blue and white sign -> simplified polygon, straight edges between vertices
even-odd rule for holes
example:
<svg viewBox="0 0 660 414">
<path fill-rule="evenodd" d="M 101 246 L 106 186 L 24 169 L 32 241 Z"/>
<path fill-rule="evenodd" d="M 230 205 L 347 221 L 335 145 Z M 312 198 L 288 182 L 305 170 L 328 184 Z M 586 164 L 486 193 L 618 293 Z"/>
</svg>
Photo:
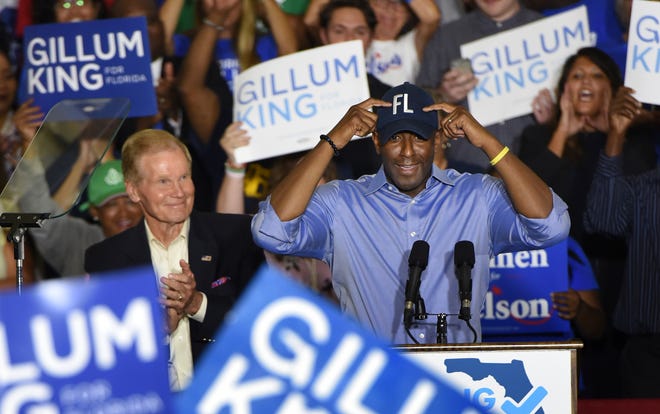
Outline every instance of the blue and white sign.
<svg viewBox="0 0 660 414">
<path fill-rule="evenodd" d="M 319 135 L 328 132 L 343 116 L 349 107 L 368 98 L 369 93 L 362 41 L 354 40 L 310 49 L 267 61 L 252 67 L 239 74 L 234 81 L 234 121 L 243 121 L 243 128 L 249 132 L 251 139 L 249 145 L 235 149 L 235 154 L 238 162 L 247 162 L 310 149 L 319 142 Z"/>
<path fill-rule="evenodd" d="M 25 288 L 21 295 L 11 291 L 0 293 L 0 412 L 4 414 L 33 413 L 77 413 L 102 412 L 144 414 L 171 412 L 171 406 L 167 364 L 169 352 L 164 344 L 164 315 L 158 302 L 158 292 L 151 268 L 84 280 L 79 278 L 47 281 Z"/>
<path fill-rule="evenodd" d="M 473 70 L 480 83 L 468 94 L 469 111 L 484 125 L 489 125 L 512 118 L 531 113 L 533 99 L 541 89 L 546 88 L 553 91 L 557 83 L 561 68 L 567 58 L 581 48 L 592 44 L 586 8 L 583 6 L 513 29 L 461 45 L 461 56 L 471 59 Z"/>
<path fill-rule="evenodd" d="M 462 391 L 463 395 L 486 412 L 494 414 L 562 414 L 574 412 L 573 375 L 574 369 L 572 365 L 575 356 L 567 349 L 530 349 L 511 350 L 470 350 L 435 352 L 407 352 L 406 356 L 417 361 Z"/>
<path fill-rule="evenodd" d="M 34 25 L 26 27 L 24 41 L 24 62 L 19 91 L 19 101 L 23 102 L 32 96 L 44 114 L 58 102 L 68 99 L 103 98 L 128 98 L 131 102 L 129 117 L 154 115 L 157 111 L 156 99 L 151 70 L 151 57 L 145 17 L 138 17 L 115 19 L 104 19 L 82 22 L 56 24 Z"/>
<path fill-rule="evenodd" d="M 551 297 L 552 292 L 562 292 L 568 290 L 569 281 L 568 268 L 567 241 L 564 241 L 549 248 L 500 254 L 490 261 L 491 280 L 481 314 L 482 332 L 485 342 L 490 338 L 515 340 L 515 337 L 534 337 L 538 340 L 553 338 L 557 340 L 566 339 L 573 335 L 568 321 L 560 318 L 553 308 Z"/>
<path fill-rule="evenodd" d="M 636 91 L 635 96 L 641 102 L 653 104 L 660 104 L 660 3 L 652 1 L 634 0 L 632 8 L 628 38 L 628 47 L 625 76 L 625 85 L 632 88 Z"/>
<path fill-rule="evenodd" d="M 338 311 L 334 305 L 272 269 L 264 269 L 258 275 L 237 305 L 221 331 L 198 365 L 194 380 L 175 402 L 180 413 L 196 413 L 247 412 L 262 413 L 329 413 L 333 412 L 370 413 L 462 413 L 471 406 L 463 396 L 433 375 L 365 331 Z"/>
</svg>

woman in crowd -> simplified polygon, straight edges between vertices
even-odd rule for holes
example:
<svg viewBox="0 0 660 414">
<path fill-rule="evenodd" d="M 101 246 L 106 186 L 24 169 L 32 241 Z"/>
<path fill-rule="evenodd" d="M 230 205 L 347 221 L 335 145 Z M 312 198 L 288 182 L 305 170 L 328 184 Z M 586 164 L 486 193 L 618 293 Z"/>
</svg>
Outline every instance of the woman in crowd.
<svg viewBox="0 0 660 414">
<path fill-rule="evenodd" d="M 192 41 L 203 35 L 201 30 L 211 28 L 214 35 L 212 45 L 213 55 L 220 65 L 222 75 L 233 90 L 233 79 L 239 73 L 260 62 L 298 51 L 297 39 L 293 29 L 288 23 L 287 17 L 275 0 L 265 0 L 258 2 L 254 0 L 203 0 L 198 3 L 198 20 L 197 31 Z M 192 47 L 191 38 L 177 36 L 175 54 L 189 56 L 188 50 Z M 196 55 L 199 48 L 194 49 Z"/>
<path fill-rule="evenodd" d="M 100 0 L 49 0 L 45 1 L 42 0 L 38 1 L 32 1 L 32 24 L 53 23 L 61 23 L 93 20 L 106 17 L 107 12 L 106 7 L 104 2 Z"/>
<path fill-rule="evenodd" d="M 398 85 L 404 82 L 414 83 L 418 74 L 424 51 L 426 45 L 438 26 L 441 16 L 440 11 L 433 0 L 414 0 L 407 2 L 400 0 L 369 0 L 376 15 L 378 23 L 375 28 L 374 36 L 366 56 L 368 71 L 385 83 L 391 85 Z"/>
<path fill-rule="evenodd" d="M 197 139 L 192 143 L 199 156 L 199 164 L 205 171 L 212 193 L 210 198 L 212 204 L 225 172 L 219 167 L 227 158 L 213 138 L 221 135 L 232 119 L 232 91 L 234 78 L 239 73 L 261 62 L 297 51 L 298 47 L 295 34 L 291 26 L 287 24 L 287 18 L 275 0 L 266 0 L 259 2 L 252 0 L 206 0 L 198 2 L 199 22 L 194 36 L 187 39 L 190 47 L 185 47 L 185 57 L 178 78 L 178 86 L 183 106 L 196 109 L 188 112 L 197 125 L 205 125 L 196 129 Z M 265 188 L 259 171 L 268 171 L 269 166 L 263 161 L 248 165 L 248 179 L 253 176 L 255 190 L 245 194 L 256 201 L 264 196 L 258 189 Z M 215 65 L 220 66 L 220 72 L 228 87 L 228 93 L 218 96 L 217 91 L 205 84 L 206 73 Z M 179 41 L 179 47 L 185 45 Z"/>
<path fill-rule="evenodd" d="M 556 90 L 557 104 L 554 109 L 555 119 L 545 124 L 527 127 L 522 134 L 520 156 L 568 205 L 571 218 L 571 235 L 584 250 L 593 268 L 602 296 L 603 308 L 610 315 L 617 298 L 627 248 L 624 240 L 586 233 L 583 222 L 587 194 L 591 185 L 598 159 L 611 128 L 611 105 L 623 82 L 618 66 L 611 57 L 598 48 L 588 47 L 580 50 L 565 61 Z M 648 136 L 651 131 L 642 124 L 629 130 L 629 138 L 623 151 L 625 174 L 639 174 L 654 167 L 656 157 L 652 141 Z M 608 372 L 594 375 L 599 387 L 611 386 L 604 383 L 614 383 L 616 379 L 607 377 Z M 594 369 L 603 366 L 602 361 L 591 362 Z M 598 352 L 610 352 L 598 345 Z M 589 299 L 581 295 L 577 299 L 584 301 Z M 587 369 L 592 375 L 597 371 Z"/>
<path fill-rule="evenodd" d="M 600 152 L 604 147 L 609 127 L 610 104 L 614 95 L 623 83 L 618 67 L 611 57 L 598 48 L 588 47 L 580 50 L 565 61 L 556 91 L 558 105 L 555 109 L 556 119 L 546 124 L 529 126 L 523 131 L 520 156 L 532 169 L 569 204 L 572 222 L 571 234 L 583 247 L 589 257 L 599 253 L 611 257 L 609 252 L 600 250 L 606 247 L 583 232 L 582 219 L 586 198 Z M 655 152 L 649 139 L 630 139 L 624 151 L 627 155 L 627 174 L 637 174 L 653 168 L 655 164 Z M 630 130 L 632 135 L 644 135 L 644 130 Z M 616 247 L 615 251 L 620 255 L 620 249 Z"/>
</svg>

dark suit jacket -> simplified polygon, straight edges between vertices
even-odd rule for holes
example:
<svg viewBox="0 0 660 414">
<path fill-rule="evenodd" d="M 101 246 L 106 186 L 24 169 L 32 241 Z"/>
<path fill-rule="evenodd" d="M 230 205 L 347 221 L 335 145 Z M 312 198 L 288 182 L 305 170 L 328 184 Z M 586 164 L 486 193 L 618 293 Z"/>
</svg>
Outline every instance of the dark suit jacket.
<svg viewBox="0 0 660 414">
<path fill-rule="evenodd" d="M 196 288 L 207 295 L 208 305 L 203 324 L 190 319 L 190 324 L 193 358 L 196 362 L 204 347 L 215 335 L 225 316 L 250 281 L 253 275 L 264 261 L 263 251 L 253 243 L 250 228 L 251 216 L 247 215 L 209 213 L 193 211 L 190 218 L 189 243 L 189 262 L 196 281 Z M 145 224 L 141 223 L 132 228 L 89 247 L 85 254 L 85 270 L 91 274 L 152 264 Z"/>
</svg>

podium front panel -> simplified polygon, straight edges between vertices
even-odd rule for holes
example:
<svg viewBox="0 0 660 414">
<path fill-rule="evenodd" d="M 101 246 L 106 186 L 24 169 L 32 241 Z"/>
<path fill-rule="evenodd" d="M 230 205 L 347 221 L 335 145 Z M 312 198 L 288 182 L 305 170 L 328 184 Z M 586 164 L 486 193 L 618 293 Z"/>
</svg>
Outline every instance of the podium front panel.
<svg viewBox="0 0 660 414">
<path fill-rule="evenodd" d="M 479 347 L 476 343 L 474 347 L 423 349 L 406 348 L 404 354 L 452 385 L 467 398 L 491 413 L 558 413 L 562 414 L 575 412 L 576 400 L 575 348 L 565 347 L 533 347 L 509 349 L 505 347 Z"/>
</svg>

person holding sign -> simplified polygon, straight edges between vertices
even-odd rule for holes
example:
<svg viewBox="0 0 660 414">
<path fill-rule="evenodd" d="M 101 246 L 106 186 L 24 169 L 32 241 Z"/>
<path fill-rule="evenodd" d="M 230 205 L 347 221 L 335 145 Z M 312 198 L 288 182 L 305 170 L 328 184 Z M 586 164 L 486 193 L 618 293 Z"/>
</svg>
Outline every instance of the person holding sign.
<svg viewBox="0 0 660 414">
<path fill-rule="evenodd" d="M 319 37 L 323 45 L 335 44 L 353 40 L 361 40 L 366 55 L 371 45 L 377 24 L 376 16 L 372 8 L 367 0 L 333 0 L 325 4 L 321 9 L 319 15 Z M 374 174 L 380 166 L 380 158 L 372 151 L 371 144 L 368 139 L 360 139 L 353 142 L 337 159 L 338 173 L 341 178 L 351 178 L 356 179 L 366 174 Z M 370 96 L 379 98 L 392 87 L 384 83 L 371 73 L 367 73 L 367 78 Z"/>
<path fill-rule="evenodd" d="M 381 337 L 396 343 L 409 342 L 403 319 L 404 293 L 408 256 L 414 241 L 425 240 L 431 246 L 426 273 L 422 278 L 420 294 L 426 301 L 428 312 L 448 314 L 448 342 L 469 342 L 480 339 L 479 313 L 488 287 L 490 257 L 501 252 L 549 246 L 566 238 L 570 225 L 566 205 L 549 187 L 463 108 L 446 103 L 437 103 L 423 90 L 407 82 L 388 90 L 382 100 L 371 98 L 350 107 L 344 116 L 274 189 L 252 220 L 252 232 L 256 243 L 271 252 L 318 258 L 328 263 L 332 269 L 333 287 L 344 311 Z M 348 145 L 353 135 L 371 135 L 376 151 L 381 156 L 383 165 L 375 175 L 362 177 L 358 180 L 339 180 L 317 187 L 326 165 Z M 453 140 L 464 140 L 484 152 L 502 179 L 486 175 L 462 174 L 454 170 L 441 170 L 434 166 L 435 141 L 444 137 Z M 473 273 L 472 321 L 477 332 L 475 338 L 467 325 L 457 317 L 460 304 L 452 248 L 461 239 L 474 243 L 476 260 Z M 437 335 L 435 318 L 415 322 L 411 328 L 411 337 L 420 342 L 428 342 Z M 438 111 L 447 114 L 439 124 Z"/>
<path fill-rule="evenodd" d="M 139 205 L 145 217 L 144 223 L 89 247 L 85 254 L 85 269 L 92 274 L 107 271 L 147 265 L 153 266 L 155 275 L 160 284 L 163 303 L 166 309 L 170 348 L 170 381 L 173 391 L 185 388 L 191 379 L 193 372 L 193 362 L 198 360 L 205 346 L 212 341 L 225 316 L 265 258 L 262 251 L 253 242 L 250 236 L 250 217 L 246 215 L 217 214 L 193 211 L 195 188 L 191 178 L 191 157 L 185 145 L 173 135 L 162 130 L 147 129 L 134 133 L 122 147 L 122 166 L 127 192 L 131 200 Z"/>
<path fill-rule="evenodd" d="M 245 172 L 245 165 L 237 163 L 235 157 L 235 149 L 248 144 L 250 138 L 247 132 L 241 128 L 241 122 L 234 122 L 228 127 L 220 140 L 220 145 L 227 154 L 226 170 L 216 203 L 216 211 L 220 213 L 227 213 L 244 214 L 245 210 L 243 193 Z M 283 272 L 331 300 L 336 300 L 332 291 L 330 272 L 327 264 L 317 259 L 292 256 L 274 255 L 266 252 L 266 258 L 270 264 L 274 264 Z M 282 156 L 276 158 L 270 175 L 269 187 L 272 188 L 283 179 L 286 175 L 304 155 L 304 153 L 295 153 Z M 337 178 L 337 171 L 335 163 L 331 161 L 328 165 L 319 184 L 323 184 Z"/>
<path fill-rule="evenodd" d="M 612 316 L 621 288 L 628 247 L 624 237 L 598 234 L 587 228 L 584 222 L 588 192 L 594 178 L 599 156 L 606 144 L 607 137 L 616 125 L 612 117 L 616 116 L 618 99 L 632 100 L 631 91 L 623 86 L 623 82 L 618 66 L 610 56 L 598 48 L 589 47 L 581 49 L 567 60 L 562 69 L 556 91 L 558 103 L 553 111 L 557 116 L 548 124 L 528 127 L 523 131 L 520 158 L 567 202 L 572 223 L 571 235 L 583 249 L 591 265 L 600 288 L 603 308 L 607 316 Z M 626 131 L 627 139 L 623 149 L 622 166 L 625 175 L 637 175 L 653 169 L 657 163 L 652 137 L 655 132 L 652 125 L 636 122 Z M 585 365 L 585 382 L 588 392 L 604 392 L 608 395 L 615 391 L 613 385 L 619 378 L 612 378 L 609 368 L 599 373 L 605 362 L 609 363 L 619 344 L 611 343 L 611 335 L 607 335 L 594 345 L 586 336 L 582 361 Z M 582 292 L 579 299 L 584 300 L 585 296 Z"/>
<path fill-rule="evenodd" d="M 234 78 L 237 74 L 261 62 L 299 51 L 294 29 L 288 23 L 287 17 L 275 0 L 256 2 L 249 0 L 228 0 L 214 1 L 206 0 L 195 3 L 200 23 L 192 37 L 178 36 L 180 46 L 185 49 L 185 56 L 178 78 L 178 88 L 184 105 L 191 120 L 195 122 L 193 133 L 187 139 L 192 143 L 193 156 L 200 160 L 196 168 L 203 169 L 196 176 L 196 182 L 203 180 L 209 183 L 203 194 L 206 209 L 212 210 L 214 200 L 223 178 L 224 170 L 218 167 L 227 159 L 216 143 L 215 138 L 221 135 L 232 119 L 232 94 Z M 251 199 L 264 198 L 269 167 L 265 161 L 251 163 L 248 167 L 248 178 L 250 182 L 246 196 Z M 220 73 L 223 85 L 218 88 L 207 81 L 211 72 Z M 267 24 L 269 31 L 265 34 L 258 32 L 255 22 L 258 16 Z M 202 204 L 197 200 L 200 209 Z"/>
<path fill-rule="evenodd" d="M 460 45 L 527 24 L 543 17 L 540 13 L 528 9 L 521 5 L 520 0 L 503 0 L 497 1 L 475 0 L 475 9 L 457 20 L 446 25 L 441 25 L 427 44 L 416 83 L 417 85 L 438 95 L 438 99 L 449 103 L 467 106 L 467 96 L 478 84 L 478 80 L 472 71 L 469 61 L 461 60 Z M 486 172 L 490 167 L 487 158 L 479 151 L 465 142 L 453 143 L 446 151 L 449 166 L 465 172 Z M 487 126 L 488 131 L 510 147 L 517 155 L 519 147 L 519 136 L 525 127 L 534 123 L 534 118 L 530 115 L 525 115 Z"/>
<path fill-rule="evenodd" d="M 587 193 L 593 178 L 600 151 L 604 148 L 606 139 L 612 128 L 611 113 L 612 103 L 617 93 L 631 94 L 621 89 L 623 82 L 617 65 L 609 55 L 596 47 L 582 48 L 566 61 L 561 73 L 556 92 L 558 103 L 554 111 L 558 117 L 547 125 L 530 126 L 523 131 L 520 158 L 567 202 L 572 223 L 571 234 L 582 247 L 592 263 L 598 280 L 605 294 L 618 291 L 617 287 L 611 287 L 614 280 L 620 280 L 626 250 L 625 241 L 591 234 L 584 229 L 583 222 Z M 627 140 L 624 150 L 624 170 L 626 174 L 639 174 L 654 168 L 656 164 L 656 156 L 652 140 L 647 136 L 654 131 L 643 124 L 632 126 L 628 134 L 632 139 Z"/>
</svg>

